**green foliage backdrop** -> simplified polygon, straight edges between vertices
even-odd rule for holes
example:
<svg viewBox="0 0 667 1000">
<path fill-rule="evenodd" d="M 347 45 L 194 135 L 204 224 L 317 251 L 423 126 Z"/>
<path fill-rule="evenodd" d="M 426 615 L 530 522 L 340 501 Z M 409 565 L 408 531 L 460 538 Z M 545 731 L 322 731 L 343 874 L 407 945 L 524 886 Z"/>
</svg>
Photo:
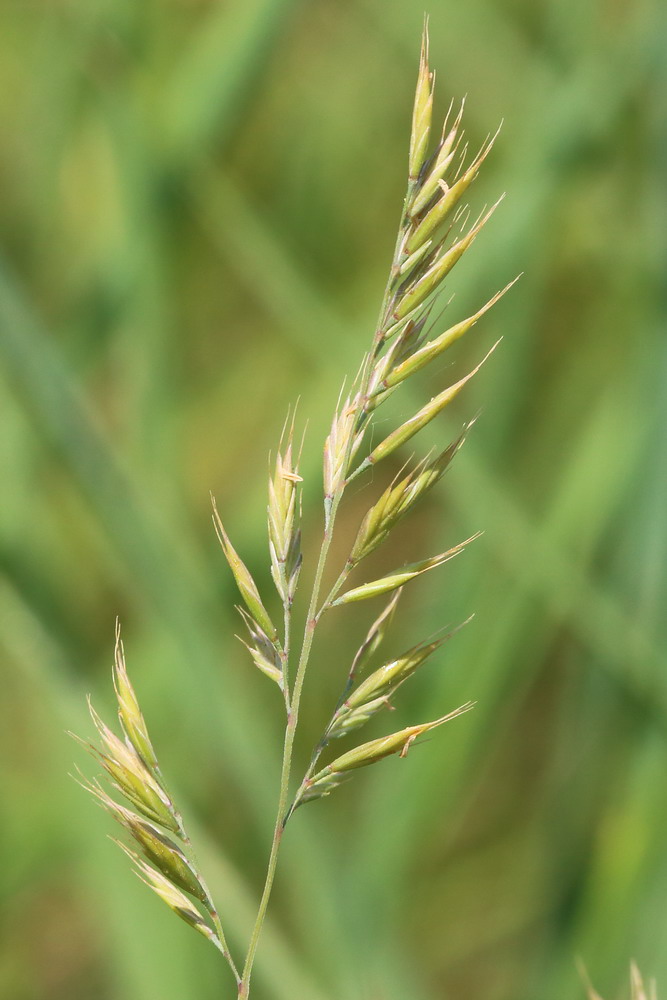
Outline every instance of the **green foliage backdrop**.
<svg viewBox="0 0 667 1000">
<path fill-rule="evenodd" d="M 401 203 L 423 7 L 414 0 L 7 0 L 0 8 L 0 446 L 2 457 L 0 520 L 0 996 L 9 1000 L 223 1000 L 231 988 L 211 949 L 175 921 L 131 875 L 124 857 L 104 838 L 111 824 L 66 775 L 82 757 L 64 730 L 89 733 L 84 694 L 110 715 L 114 616 L 121 614 L 129 667 L 169 780 L 187 814 L 233 943 L 246 939 L 266 857 L 277 791 L 281 703 L 234 642 L 233 586 L 210 525 L 209 490 L 214 491 L 236 544 L 261 581 L 269 581 L 264 521 L 267 460 L 292 399 L 309 423 L 304 463 L 307 559 L 318 538 L 321 444 L 343 375 L 355 368 L 373 327 Z M 450 282 L 459 318 L 523 270 L 523 279 L 446 363 L 462 374 L 501 335 L 504 341 L 450 418 L 436 421 L 420 448 L 447 440 L 467 415 L 482 411 L 471 438 L 413 533 L 401 536 L 400 558 L 423 558 L 482 528 L 486 533 L 462 559 L 413 586 L 408 642 L 476 613 L 475 619 L 407 689 L 400 724 L 433 717 L 472 697 L 479 706 L 402 761 L 391 760 L 298 815 L 288 835 L 277 891 L 257 966 L 257 1000 L 571 1000 L 582 995 L 577 955 L 605 997 L 621 996 L 631 956 L 667 990 L 667 574 L 667 353 L 664 334 L 666 17 L 657 0 L 432 0 L 432 55 L 441 103 L 467 95 L 467 130 L 473 147 L 505 117 L 502 135 L 471 197 L 476 210 L 506 189 L 508 197 Z M 365 623 L 342 608 L 314 660 L 306 694 L 314 739 Z M 422 397 L 443 384 L 443 367 L 421 384 Z M 345 510 L 350 530 L 364 508 L 353 499 Z M 394 416 L 410 414 L 408 393 L 395 398 Z"/>
</svg>

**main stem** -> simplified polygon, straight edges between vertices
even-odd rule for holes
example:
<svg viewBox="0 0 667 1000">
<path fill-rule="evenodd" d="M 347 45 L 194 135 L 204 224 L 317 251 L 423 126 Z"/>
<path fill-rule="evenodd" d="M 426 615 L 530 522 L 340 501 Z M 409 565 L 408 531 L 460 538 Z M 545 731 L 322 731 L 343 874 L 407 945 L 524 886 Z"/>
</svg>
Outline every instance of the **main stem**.
<svg viewBox="0 0 667 1000">
<path fill-rule="evenodd" d="M 342 488 L 333 498 L 330 513 L 325 530 L 315 575 L 304 635 L 304 639 L 298 664 L 285 734 L 278 809 L 264 887 L 244 966 L 238 994 L 239 1000 L 248 998 L 251 973 L 261 932 L 272 891 L 288 802 L 293 748 L 298 719 L 301 695 L 317 623 L 316 614 L 323 575 L 332 539 L 336 514 L 342 495 Z"/>
<path fill-rule="evenodd" d="M 289 789 L 294 742 L 298 721 L 301 696 L 315 631 L 319 620 L 318 605 L 323 576 L 332 540 L 337 511 L 347 482 L 342 481 L 325 509 L 325 529 L 315 574 L 301 651 L 288 713 L 284 744 L 278 807 L 265 882 L 238 989 L 238 1000 L 247 1000 L 254 961 L 274 882 L 282 837 L 288 815 Z M 360 388 L 357 398 L 357 418 L 363 416 L 373 362 L 382 343 L 384 325 L 387 319 L 392 299 L 391 290 L 397 275 L 397 267 L 405 231 L 404 215 L 399 232 L 379 319 L 371 351 L 366 357 L 360 381 Z M 352 434 L 347 446 L 344 467 L 349 463 L 353 438 Z M 404 212 L 410 193 L 410 187 L 404 207 Z"/>
</svg>

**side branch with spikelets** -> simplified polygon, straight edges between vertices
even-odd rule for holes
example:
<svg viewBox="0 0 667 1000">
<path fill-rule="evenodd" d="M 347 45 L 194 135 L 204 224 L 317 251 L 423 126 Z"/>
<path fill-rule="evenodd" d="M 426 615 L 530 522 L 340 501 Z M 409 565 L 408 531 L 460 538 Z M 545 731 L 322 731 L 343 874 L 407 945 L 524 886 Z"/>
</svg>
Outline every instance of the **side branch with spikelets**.
<svg viewBox="0 0 667 1000">
<path fill-rule="evenodd" d="M 103 749 L 76 738 L 106 771 L 113 792 L 124 798 L 133 809 L 121 805 L 108 795 L 98 781 L 81 779 L 80 783 L 135 841 L 140 853 L 136 853 L 120 841 L 116 841 L 132 860 L 137 874 L 173 911 L 220 950 L 239 984 L 240 976 L 229 950 L 220 919 L 208 888 L 192 854 L 192 846 L 181 816 L 166 788 L 146 725 L 127 672 L 120 628 L 117 621 L 113 677 L 122 739 L 106 726 L 89 702 L 89 709 Z"/>
<path fill-rule="evenodd" d="M 248 634 L 243 640 L 253 663 L 280 688 L 285 705 L 286 721 L 278 805 L 264 888 L 243 966 L 235 966 L 209 892 L 195 863 L 181 817 L 167 793 L 136 697 L 128 679 L 118 634 L 114 675 L 123 739 L 117 737 L 92 713 L 104 749 L 89 748 L 110 776 L 113 791 L 126 799 L 130 807 L 115 802 L 95 780 L 85 786 L 134 840 L 139 852 L 124 847 L 144 881 L 182 918 L 220 949 L 236 978 L 238 998 L 248 998 L 257 948 L 274 881 L 281 842 L 287 822 L 298 806 L 328 795 L 354 772 L 392 755 L 404 758 L 416 740 L 472 708 L 469 702 L 436 718 L 357 745 L 321 766 L 320 759 L 332 741 L 351 735 L 389 706 L 402 685 L 438 651 L 447 636 L 422 642 L 369 670 L 394 617 L 403 587 L 465 551 L 473 536 L 436 555 L 417 559 L 378 578 L 350 584 L 349 578 L 443 476 L 463 442 L 469 426 L 439 454 L 427 456 L 410 469 L 404 468 L 370 505 L 351 543 L 348 556 L 326 597 L 322 589 L 339 508 L 348 484 L 399 450 L 433 420 L 464 390 L 494 348 L 474 368 L 443 389 L 401 425 L 382 435 L 371 449 L 367 444 L 379 407 L 408 379 L 436 360 L 481 319 L 513 284 L 496 293 L 472 315 L 441 332 L 433 329 L 432 307 L 448 275 L 471 246 L 499 204 L 483 211 L 471 225 L 463 199 L 493 147 L 497 134 L 487 139 L 478 154 L 469 160 L 462 132 L 463 104 L 453 118 L 451 105 L 438 141 L 432 142 L 434 75 L 428 64 L 428 36 L 425 28 L 413 113 L 406 193 L 394 252 L 374 336 L 349 392 L 339 400 L 324 447 L 324 530 L 296 664 L 292 664 L 292 607 L 301 569 L 301 479 L 293 440 L 294 419 L 286 424 L 269 480 L 268 501 L 269 562 L 278 602 L 263 597 L 250 571 L 233 546 L 213 500 L 213 519 L 217 536 L 243 601 L 239 610 Z M 344 614 L 346 605 L 386 595 L 390 601 L 373 624 L 342 681 L 342 691 L 301 780 L 292 791 L 292 759 L 304 683 L 318 626 L 324 614 Z M 282 607 L 282 628 L 278 628 L 273 602 Z"/>
</svg>

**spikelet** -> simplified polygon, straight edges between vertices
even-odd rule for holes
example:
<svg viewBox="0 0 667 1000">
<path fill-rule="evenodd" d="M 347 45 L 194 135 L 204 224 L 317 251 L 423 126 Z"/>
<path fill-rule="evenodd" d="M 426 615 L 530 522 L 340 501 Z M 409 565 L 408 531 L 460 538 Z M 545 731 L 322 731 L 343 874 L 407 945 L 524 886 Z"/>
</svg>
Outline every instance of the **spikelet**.
<svg viewBox="0 0 667 1000">
<path fill-rule="evenodd" d="M 112 780 L 113 786 L 120 792 L 148 819 L 158 823 L 175 833 L 180 833 L 182 828 L 180 816 L 153 770 L 149 769 L 133 747 L 116 736 L 103 722 L 94 709 L 89 698 L 88 703 L 91 716 L 104 746 L 103 751 L 74 736 L 104 768 Z"/>
<path fill-rule="evenodd" d="M 449 112 L 443 126 L 442 137 L 431 167 L 410 201 L 409 208 L 409 213 L 412 218 L 426 208 L 433 197 L 440 192 L 439 182 L 444 179 L 452 163 L 457 151 L 461 136 L 459 131 L 463 115 L 465 100 L 462 100 L 457 116 L 448 132 L 447 128 Z"/>
<path fill-rule="evenodd" d="M 207 900 L 207 895 L 193 867 L 177 844 L 155 826 L 130 810 L 111 799 L 97 783 L 89 783 L 86 787 L 97 799 L 105 810 L 133 837 L 147 860 L 177 887 L 203 902 Z"/>
<path fill-rule="evenodd" d="M 427 257 L 428 268 L 403 292 L 392 316 L 398 321 L 422 305 L 443 281 L 473 242 L 478 234 L 486 224 L 502 200 L 502 196 L 497 202 L 471 226 L 467 233 L 449 248 L 441 252 L 435 251 L 432 261 Z"/>
<path fill-rule="evenodd" d="M 434 557 L 410 564 L 377 580 L 359 586 L 344 593 L 331 603 L 331 607 L 368 599 L 396 590 L 427 572 L 440 566 L 459 555 L 469 543 L 479 537 L 479 532 L 448 550 Z"/>
<path fill-rule="evenodd" d="M 475 703 L 469 702 L 444 716 L 434 721 L 408 727 L 390 735 L 360 745 L 337 758 L 307 781 L 301 802 L 328 795 L 341 781 L 351 771 L 371 765 L 390 755 L 397 754 L 402 758 L 406 756 L 413 743 L 421 736 L 470 710 Z"/>
<path fill-rule="evenodd" d="M 348 562 L 350 566 L 354 566 L 378 547 L 386 538 L 394 526 L 411 511 L 415 504 L 439 482 L 465 438 L 468 428 L 433 461 L 425 461 L 399 481 L 391 484 L 364 517 L 357 534 Z"/>
<path fill-rule="evenodd" d="M 450 549 L 433 557 L 409 564 L 404 567 L 374 581 L 363 584 L 343 593 L 331 603 L 330 607 L 361 601 L 392 592 L 402 587 L 407 583 L 419 577 L 425 573 L 442 565 L 462 553 L 467 545 L 478 538 L 482 534 L 478 532 Z"/>
<path fill-rule="evenodd" d="M 631 992 L 632 1000 L 656 1000 L 657 992 L 656 984 L 654 980 L 650 981 L 647 988 L 641 974 L 636 964 L 632 961 L 631 966 Z"/>
<path fill-rule="evenodd" d="M 482 307 L 473 315 L 451 327 L 438 337 L 421 346 L 394 366 L 381 382 L 381 388 L 385 389 L 392 388 L 420 370 L 439 356 L 473 327 L 483 315 L 489 311 L 517 281 L 517 277 L 496 294 Z"/>
<path fill-rule="evenodd" d="M 336 738 L 358 728 L 385 706 L 391 707 L 389 700 L 400 686 L 445 640 L 441 639 L 429 644 L 420 644 L 375 671 L 359 684 L 335 713 L 327 733 L 328 737 Z"/>
<path fill-rule="evenodd" d="M 423 186 L 410 208 L 413 213 L 420 211 L 435 194 L 439 194 L 438 200 L 428 211 L 406 241 L 404 250 L 406 254 L 414 253 L 431 236 L 437 231 L 458 204 L 470 185 L 476 177 L 481 166 L 491 150 L 500 130 L 499 128 L 495 135 L 486 142 L 472 163 L 450 187 L 444 180 L 443 176 L 451 160 L 447 158 L 435 166 L 433 172 L 425 181 Z"/>
<path fill-rule="evenodd" d="M 159 898 L 178 916 L 220 949 L 220 942 L 215 932 L 206 921 L 187 895 L 179 889 L 166 877 L 148 865 L 133 851 L 120 841 L 112 838 L 117 845 L 122 849 L 133 862 L 136 867 L 136 873 L 145 884 L 154 891 Z"/>
<path fill-rule="evenodd" d="M 326 732 L 326 741 L 341 738 L 360 728 L 373 718 L 377 713 L 386 708 L 393 708 L 387 696 L 379 696 L 352 708 L 343 707 L 337 710 Z"/>
<path fill-rule="evenodd" d="M 116 637 L 114 659 L 113 682 L 118 704 L 119 720 L 127 741 L 131 745 L 147 767 L 153 772 L 157 771 L 158 765 L 157 758 L 148 734 L 146 724 L 140 709 L 136 695 L 128 677 L 120 631 L 120 625 L 117 618 L 116 623 Z"/>
<path fill-rule="evenodd" d="M 297 586 L 302 560 L 300 545 L 301 534 L 298 526 L 299 508 L 298 488 L 302 480 L 298 473 L 298 461 L 293 460 L 293 427 L 288 431 L 286 447 L 276 457 L 274 476 L 269 478 L 268 492 L 269 496 L 268 508 L 269 544 L 272 574 L 274 582 L 284 605 L 291 605 Z"/>
<path fill-rule="evenodd" d="M 427 26 L 425 22 L 422 38 L 422 44 L 417 86 L 414 103 L 409 158 L 409 174 L 411 180 L 416 180 L 426 160 L 432 119 L 434 73 L 428 68 L 428 35 Z"/>
<path fill-rule="evenodd" d="M 347 699 L 346 706 L 351 709 L 356 708 L 367 702 L 379 697 L 390 697 L 400 685 L 409 677 L 446 641 L 445 637 L 428 643 L 421 643 L 414 646 L 397 658 L 381 667 L 366 678 Z"/>
<path fill-rule="evenodd" d="M 266 676 L 275 681 L 282 690 L 284 689 L 283 665 L 280 654 L 274 643 L 272 643 L 250 615 L 239 606 L 238 610 L 243 618 L 249 633 L 250 642 L 240 639 L 248 651 L 254 663 Z"/>
<path fill-rule="evenodd" d="M 402 588 L 398 588 L 393 594 L 385 608 L 371 626 L 364 640 L 354 658 L 349 675 L 350 683 L 352 683 L 358 674 L 363 671 L 370 659 L 382 643 L 394 617 L 398 603 L 402 594 Z"/>
<path fill-rule="evenodd" d="M 357 428 L 357 400 L 347 397 L 334 416 L 330 433 L 325 442 L 324 451 L 323 473 L 325 502 L 330 501 L 344 482 L 349 468 L 350 461 L 356 454 L 363 439 L 363 432 Z"/>
<path fill-rule="evenodd" d="M 426 426 L 456 398 L 460 392 L 481 368 L 497 346 L 499 340 L 476 367 L 460 380 L 444 390 L 432 399 L 415 415 L 392 432 L 381 442 L 376 446 L 370 454 L 358 468 L 355 474 L 359 474 L 363 469 L 375 464 L 390 455 Z"/>
</svg>

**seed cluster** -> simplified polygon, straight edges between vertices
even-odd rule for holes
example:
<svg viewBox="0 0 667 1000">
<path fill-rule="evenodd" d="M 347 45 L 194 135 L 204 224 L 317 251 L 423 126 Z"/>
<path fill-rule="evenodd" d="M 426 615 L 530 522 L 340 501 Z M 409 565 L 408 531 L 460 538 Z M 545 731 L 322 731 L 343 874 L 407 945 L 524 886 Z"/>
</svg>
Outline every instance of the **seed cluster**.
<svg viewBox="0 0 667 1000">
<path fill-rule="evenodd" d="M 190 844 L 181 816 L 165 787 L 156 756 L 135 693 L 128 676 L 119 626 L 117 622 L 113 675 L 122 739 L 107 727 L 89 703 L 90 712 L 103 748 L 79 740 L 107 772 L 112 790 L 127 800 L 133 809 L 128 808 L 111 798 L 96 779 L 80 782 L 134 840 L 140 853 L 115 840 L 134 863 L 137 874 L 174 912 L 220 950 L 237 975 L 211 895 L 193 860 L 188 855 Z M 165 831 L 169 831 L 178 841 L 173 840 Z"/>
</svg>

